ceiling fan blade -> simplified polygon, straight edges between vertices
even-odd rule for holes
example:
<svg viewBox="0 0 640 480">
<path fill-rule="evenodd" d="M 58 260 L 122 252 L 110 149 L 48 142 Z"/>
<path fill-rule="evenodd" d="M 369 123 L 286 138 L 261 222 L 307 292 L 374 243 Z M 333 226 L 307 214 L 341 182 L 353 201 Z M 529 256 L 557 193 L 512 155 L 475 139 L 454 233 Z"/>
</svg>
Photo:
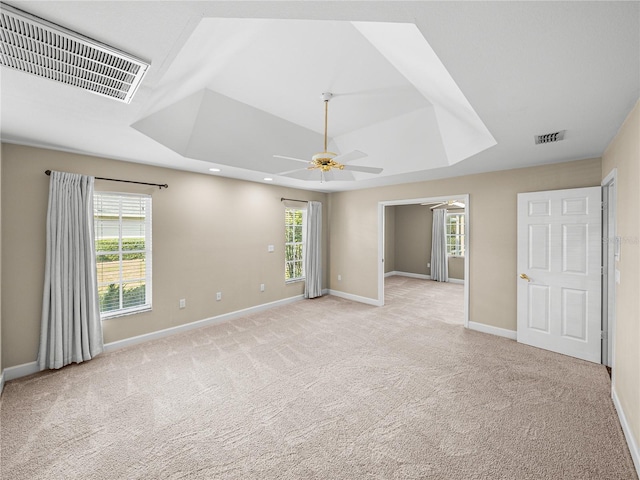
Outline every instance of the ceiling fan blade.
<svg viewBox="0 0 640 480">
<path fill-rule="evenodd" d="M 360 166 L 344 165 L 344 170 L 354 171 L 368 173 L 378 174 L 382 172 L 383 170 L 382 168 L 372 167 Z"/>
<path fill-rule="evenodd" d="M 284 173 L 279 175 L 300 180 L 311 181 L 315 180 L 316 181 L 320 181 L 320 173 L 316 170 L 309 170 L 305 168 L 304 169 L 300 169 L 289 172 Z"/>
<path fill-rule="evenodd" d="M 442 203 L 440 203 L 429 208 L 432 210 L 433 210 L 440 207 L 444 206 L 448 206 L 448 203 L 446 202 Z"/>
<path fill-rule="evenodd" d="M 278 158 L 295 161 L 299 162 L 303 162 L 309 164 L 310 162 L 309 160 L 305 160 L 297 158 L 287 156 L 277 155 L 273 155 L 274 158 Z"/>
<path fill-rule="evenodd" d="M 306 168 L 296 168 L 296 169 L 280 172 L 275 173 L 275 175 L 283 176 L 287 176 L 290 174 L 301 171 L 305 171 L 308 169 Z"/>
<path fill-rule="evenodd" d="M 367 157 L 367 154 L 363 152 L 357 150 L 353 150 L 353 151 L 343 154 L 337 156 L 332 159 L 337 162 L 342 164 L 362 158 Z"/>
</svg>

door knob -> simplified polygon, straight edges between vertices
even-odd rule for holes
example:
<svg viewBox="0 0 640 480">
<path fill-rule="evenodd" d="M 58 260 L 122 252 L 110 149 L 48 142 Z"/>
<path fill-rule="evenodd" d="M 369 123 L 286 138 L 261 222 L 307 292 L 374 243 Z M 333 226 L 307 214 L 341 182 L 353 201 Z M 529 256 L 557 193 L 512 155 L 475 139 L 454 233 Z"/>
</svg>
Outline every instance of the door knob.
<svg viewBox="0 0 640 480">
<path fill-rule="evenodd" d="M 522 279 L 524 279 L 528 281 L 529 282 L 531 281 L 529 277 L 524 273 L 522 273 L 518 276 Z"/>
</svg>

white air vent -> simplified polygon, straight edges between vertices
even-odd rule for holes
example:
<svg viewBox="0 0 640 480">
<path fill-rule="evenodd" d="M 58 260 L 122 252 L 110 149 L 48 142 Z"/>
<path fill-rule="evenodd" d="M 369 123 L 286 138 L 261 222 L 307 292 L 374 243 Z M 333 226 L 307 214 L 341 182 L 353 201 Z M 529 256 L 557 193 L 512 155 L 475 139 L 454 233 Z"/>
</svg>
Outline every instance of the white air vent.
<svg viewBox="0 0 640 480">
<path fill-rule="evenodd" d="M 535 144 L 540 144 L 557 142 L 563 140 L 566 130 L 540 135 L 535 135 Z"/>
<path fill-rule="evenodd" d="M 113 48 L 2 3 L 0 15 L 0 64 L 9 67 L 80 88 L 127 103 L 131 100 L 149 66 L 149 64 Z"/>
</svg>

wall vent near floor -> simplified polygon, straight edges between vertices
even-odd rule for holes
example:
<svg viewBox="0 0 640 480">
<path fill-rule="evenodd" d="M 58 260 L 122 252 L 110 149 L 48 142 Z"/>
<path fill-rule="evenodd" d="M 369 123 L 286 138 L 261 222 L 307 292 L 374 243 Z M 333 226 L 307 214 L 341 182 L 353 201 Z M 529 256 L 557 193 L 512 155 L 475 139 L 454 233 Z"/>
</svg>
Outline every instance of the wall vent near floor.
<svg viewBox="0 0 640 480">
<path fill-rule="evenodd" d="M 561 131 L 550 133 L 535 136 L 535 144 L 541 144 L 557 142 L 563 140 L 566 130 L 561 130 Z"/>
<path fill-rule="evenodd" d="M 121 51 L 2 3 L 0 7 L 0 64 L 15 69 L 66 84 L 78 87 L 93 93 L 129 103 L 141 82 L 150 64 Z"/>
</svg>

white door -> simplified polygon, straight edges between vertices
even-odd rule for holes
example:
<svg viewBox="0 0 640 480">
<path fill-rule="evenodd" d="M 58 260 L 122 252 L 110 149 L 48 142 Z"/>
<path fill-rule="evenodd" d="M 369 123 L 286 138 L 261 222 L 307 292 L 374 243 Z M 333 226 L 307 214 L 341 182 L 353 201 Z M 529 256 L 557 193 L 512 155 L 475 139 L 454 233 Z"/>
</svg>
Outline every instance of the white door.
<svg viewBox="0 0 640 480">
<path fill-rule="evenodd" d="M 601 187 L 586 188 L 518 194 L 517 311 L 517 338 L 519 342 L 594 362 L 601 363 Z"/>
</svg>

